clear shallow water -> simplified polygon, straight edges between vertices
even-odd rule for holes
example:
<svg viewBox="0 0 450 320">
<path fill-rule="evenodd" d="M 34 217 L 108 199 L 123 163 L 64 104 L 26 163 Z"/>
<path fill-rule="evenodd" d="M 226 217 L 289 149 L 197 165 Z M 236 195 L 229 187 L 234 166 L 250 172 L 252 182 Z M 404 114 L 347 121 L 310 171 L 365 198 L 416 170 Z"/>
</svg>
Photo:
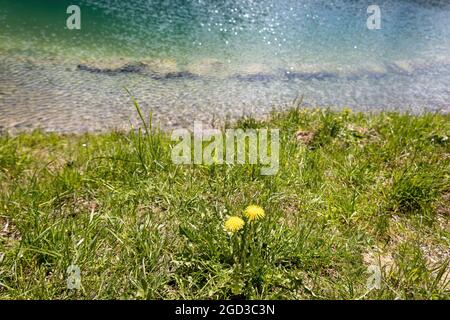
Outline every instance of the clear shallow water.
<svg viewBox="0 0 450 320">
<path fill-rule="evenodd" d="M 450 111 L 450 3 L 446 1 L 375 1 L 381 7 L 382 30 L 368 30 L 366 25 L 368 1 L 261 0 L 209 1 L 92 0 L 76 1 L 34 1 L 0 0 L 0 129 L 6 130 L 42 128 L 59 131 L 95 131 L 115 127 L 122 128 L 136 122 L 136 115 L 123 88 L 129 87 L 146 113 L 152 110 L 162 127 L 187 126 L 194 118 L 208 121 L 247 114 L 264 114 L 291 101 L 298 95 L 303 95 L 305 104 L 336 107 L 348 106 L 360 110 L 394 109 L 418 111 L 429 110 Z M 81 9 L 81 30 L 73 31 L 65 29 L 66 9 L 69 4 L 78 4 Z"/>
</svg>

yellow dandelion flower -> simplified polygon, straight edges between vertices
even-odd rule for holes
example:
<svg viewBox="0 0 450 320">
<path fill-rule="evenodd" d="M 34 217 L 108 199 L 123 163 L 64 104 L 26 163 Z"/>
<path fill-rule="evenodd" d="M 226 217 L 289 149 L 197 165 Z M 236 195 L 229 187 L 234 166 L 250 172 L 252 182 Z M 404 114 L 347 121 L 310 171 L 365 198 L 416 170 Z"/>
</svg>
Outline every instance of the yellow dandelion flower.
<svg viewBox="0 0 450 320">
<path fill-rule="evenodd" d="M 248 218 L 249 221 L 258 220 L 265 217 L 265 213 L 264 209 L 259 206 L 255 205 L 249 205 L 244 211 L 244 216 Z"/>
<path fill-rule="evenodd" d="M 234 232 L 233 233 L 240 230 L 244 227 L 245 223 L 244 220 L 236 216 L 231 216 L 233 217 L 228 218 L 225 223 L 225 229 L 230 232 Z"/>
</svg>

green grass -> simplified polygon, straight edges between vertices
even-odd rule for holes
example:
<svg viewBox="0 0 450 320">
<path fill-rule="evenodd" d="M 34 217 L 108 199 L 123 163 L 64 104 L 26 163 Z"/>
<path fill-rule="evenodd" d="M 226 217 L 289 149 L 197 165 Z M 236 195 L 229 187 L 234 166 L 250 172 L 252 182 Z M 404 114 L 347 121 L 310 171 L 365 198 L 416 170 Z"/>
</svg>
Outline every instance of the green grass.
<svg viewBox="0 0 450 320">
<path fill-rule="evenodd" d="M 113 132 L 103 134 L 63 135 L 37 132 L 0 137 L 0 299 L 216 299 L 220 298 L 275 299 L 450 299 L 449 269 L 450 245 L 450 143 L 450 116 L 442 114 L 413 115 L 393 113 L 368 114 L 296 108 L 286 113 L 273 113 L 268 120 L 243 119 L 235 125 L 241 128 L 269 127 L 280 129 L 280 169 L 276 176 L 260 176 L 258 165 L 175 165 L 171 163 L 169 135 L 146 124 L 139 130 L 127 133 Z M 222 225 L 228 216 L 239 215 L 250 203 L 264 207 L 267 216 L 255 224 L 246 236 L 246 249 L 239 253 L 241 233 L 230 237 Z M 78 290 L 67 290 L 67 269 L 72 263 L 80 267 L 82 288 Z M 378 265 L 382 271 L 381 289 L 366 290 L 369 265 Z"/>
</svg>

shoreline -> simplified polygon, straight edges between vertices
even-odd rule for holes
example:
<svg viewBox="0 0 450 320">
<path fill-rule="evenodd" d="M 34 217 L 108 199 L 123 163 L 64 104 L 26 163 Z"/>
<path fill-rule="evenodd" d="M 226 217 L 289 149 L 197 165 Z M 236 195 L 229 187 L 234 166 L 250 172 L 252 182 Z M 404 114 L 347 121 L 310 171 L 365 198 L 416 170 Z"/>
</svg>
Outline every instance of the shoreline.
<svg viewBox="0 0 450 320">
<path fill-rule="evenodd" d="M 191 130 L 194 121 L 202 121 L 207 128 L 216 128 L 222 130 L 226 127 L 232 127 L 241 122 L 250 119 L 260 122 L 270 122 L 271 117 L 281 115 L 287 113 L 295 107 L 286 105 L 286 106 L 275 108 L 263 114 L 249 114 L 233 117 L 217 118 L 213 116 L 212 121 L 193 118 L 191 122 L 185 122 L 184 124 L 172 125 L 164 125 L 164 120 L 159 121 L 155 119 L 155 113 L 152 114 L 154 128 L 158 128 L 163 133 L 168 134 L 174 130 L 179 129 L 186 129 Z M 135 131 L 142 127 L 142 123 L 135 112 L 131 109 L 130 114 L 130 119 L 135 118 L 132 124 L 94 130 L 78 130 L 76 129 L 67 131 L 63 130 L 58 130 L 46 129 L 45 126 L 41 127 L 28 128 L 18 127 L 5 127 L 0 123 L 0 136 L 17 136 L 17 135 L 38 133 L 47 134 L 53 134 L 65 136 L 102 135 L 112 133 L 119 133 L 124 134 Z M 406 116 L 417 117 L 436 114 L 445 116 L 450 114 L 450 108 L 431 111 L 425 108 L 421 111 L 409 110 L 399 109 L 401 110 L 384 110 L 380 109 L 360 111 L 347 107 L 314 107 L 303 104 L 297 108 L 302 112 L 331 112 L 336 114 L 345 110 L 349 110 L 364 117 L 371 117 L 383 114 L 406 115 Z M 130 102 L 130 109 L 133 108 Z M 147 120 L 149 115 L 145 116 Z"/>
</svg>

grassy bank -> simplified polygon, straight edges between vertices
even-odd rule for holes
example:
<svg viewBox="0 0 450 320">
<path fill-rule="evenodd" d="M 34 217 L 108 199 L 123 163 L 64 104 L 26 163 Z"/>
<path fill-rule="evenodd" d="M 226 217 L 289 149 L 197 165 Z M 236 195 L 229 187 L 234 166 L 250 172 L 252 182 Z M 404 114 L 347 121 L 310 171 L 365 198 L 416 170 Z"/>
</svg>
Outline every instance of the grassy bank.
<svg viewBox="0 0 450 320">
<path fill-rule="evenodd" d="M 167 134 L 148 129 L 152 133 L 138 132 L 72 136 L 35 132 L 0 138 L 0 298 L 79 298 L 84 299 L 125 298 L 176 299 L 180 298 L 317 299 L 386 299 L 450 298 L 449 272 L 450 242 L 450 142 L 450 116 L 439 114 L 411 115 L 392 113 L 369 114 L 295 109 L 287 113 L 273 114 L 267 121 L 244 119 L 235 126 L 243 128 L 266 127 L 281 129 L 280 169 L 276 176 L 260 176 L 257 165 L 193 165 L 175 166 L 170 159 L 170 140 Z M 266 216 L 232 235 L 224 230 L 224 222 L 230 216 L 243 216 L 244 208 L 254 203 L 264 209 Z M 67 290 L 67 270 L 71 263 L 80 267 L 81 290 Z M 381 270 L 381 288 L 368 290 L 369 266 L 378 266 Z"/>
</svg>

